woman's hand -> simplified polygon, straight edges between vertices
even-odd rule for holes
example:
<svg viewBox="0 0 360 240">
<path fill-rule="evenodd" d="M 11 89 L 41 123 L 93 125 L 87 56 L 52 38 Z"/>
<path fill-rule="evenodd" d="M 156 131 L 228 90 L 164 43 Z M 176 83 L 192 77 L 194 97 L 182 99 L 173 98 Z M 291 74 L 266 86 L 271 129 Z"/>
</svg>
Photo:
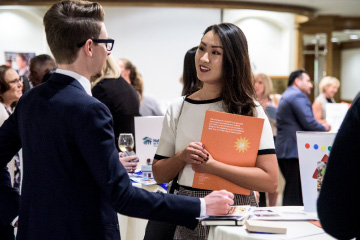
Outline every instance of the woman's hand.
<svg viewBox="0 0 360 240">
<path fill-rule="evenodd" d="M 208 160 L 208 154 L 206 150 L 204 149 L 204 145 L 200 142 L 191 142 L 182 152 L 180 156 L 180 159 L 185 162 L 191 164 L 201 164 Z"/>
<path fill-rule="evenodd" d="M 207 160 L 201 164 L 192 164 L 192 168 L 195 172 L 202 173 L 211 173 L 212 168 L 213 168 L 217 161 L 212 157 L 212 155 L 205 150 L 208 155 L 208 160 Z"/>
<path fill-rule="evenodd" d="M 137 156 L 136 155 L 132 156 L 122 157 L 123 153 L 124 152 L 119 152 L 119 159 L 120 161 L 123 165 L 128 173 L 134 173 L 136 169 L 138 163 L 136 162 L 132 162 L 132 160 L 137 158 Z"/>
</svg>

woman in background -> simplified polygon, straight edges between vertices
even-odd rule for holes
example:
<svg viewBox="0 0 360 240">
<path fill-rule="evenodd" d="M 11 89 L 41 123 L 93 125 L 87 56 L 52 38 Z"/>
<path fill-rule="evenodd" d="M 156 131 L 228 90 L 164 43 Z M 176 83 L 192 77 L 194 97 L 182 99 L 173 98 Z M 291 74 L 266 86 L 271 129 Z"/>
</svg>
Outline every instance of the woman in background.
<svg viewBox="0 0 360 240">
<path fill-rule="evenodd" d="M 313 104 L 312 106 L 315 119 L 320 123 L 326 123 L 326 104 L 329 103 L 335 103 L 334 96 L 337 92 L 339 87 L 340 87 L 340 82 L 337 78 L 329 76 L 327 76 L 322 79 L 319 84 L 319 88 L 320 92 L 319 96 L 315 99 Z"/>
<path fill-rule="evenodd" d="M 170 105 L 165 116 L 160 140 L 154 160 L 153 167 L 154 178 L 159 183 L 167 183 L 179 175 L 179 188 L 178 195 L 182 195 L 202 197 L 212 191 L 192 188 L 192 181 L 195 172 L 214 174 L 244 188 L 258 191 L 271 192 L 276 190 L 278 178 L 278 170 L 271 128 L 263 109 L 254 100 L 254 92 L 251 69 L 246 38 L 242 31 L 235 24 L 224 23 L 208 27 L 205 31 L 195 55 L 195 65 L 198 79 L 203 83 L 201 89 L 189 96 L 178 98 Z M 255 167 L 241 167 L 225 164 L 214 159 L 210 153 L 206 150 L 204 145 L 200 142 L 206 110 L 218 111 L 249 116 L 254 116 L 265 119 Z M 176 228 L 174 239 L 207 239 L 209 228 L 199 224 L 194 231 L 180 226 Z M 248 195 L 235 194 L 234 205 L 249 205 L 256 206 L 257 204 L 253 191 Z"/>
<path fill-rule="evenodd" d="M 276 134 L 276 112 L 279 100 L 281 96 L 278 94 L 272 94 L 273 90 L 273 86 L 271 78 L 268 75 L 261 73 L 254 75 L 254 86 L 255 90 L 256 98 L 262 106 L 265 111 L 266 112 L 270 122 L 272 129 L 274 138 L 275 140 Z"/>
<path fill-rule="evenodd" d="M 200 86 L 199 85 L 200 83 L 197 77 L 196 69 L 195 64 L 195 55 L 198 48 L 197 46 L 188 50 L 185 55 L 184 59 L 183 74 L 180 81 L 183 85 L 182 96 L 184 96 L 192 93 L 198 90 L 199 90 Z"/>
<path fill-rule="evenodd" d="M 2 65 L 0 68 L 0 100 L 1 104 L 0 109 L 0 127 L 4 122 L 13 112 L 11 105 L 19 100 L 22 95 L 23 84 L 21 78 L 15 70 L 8 66 Z M 17 215 L 18 215 L 19 201 L 15 201 L 11 202 L 6 202 L 6 211 L 2 211 L 0 215 L 0 239 L 15 239 L 13 226 L 10 225 Z M 20 161 L 19 156 L 17 153 L 12 160 L 8 163 L 7 168 L 0 169 L 0 171 L 9 171 L 10 174 L 9 185 L 12 185 L 19 190 L 21 177 L 20 176 Z M 1 196 L 5 199 L 9 196 L 14 196 L 14 190 L 8 186 L 0 186 L 1 192 L 0 198 Z M 16 220 L 15 226 L 17 226 L 17 222 Z"/>
<path fill-rule="evenodd" d="M 265 112 L 269 119 L 271 125 L 274 141 L 276 138 L 276 134 L 277 130 L 276 125 L 276 113 L 278 105 L 281 95 L 277 94 L 272 94 L 273 90 L 273 86 L 271 78 L 268 75 L 261 73 L 254 75 L 254 85 L 256 97 L 259 102 L 265 111 Z M 283 191 L 284 184 L 284 180 L 280 172 L 279 177 L 279 182 L 278 187 L 275 192 L 269 192 L 268 194 L 269 206 L 275 206 L 278 198 L 278 193 Z M 266 199 L 264 193 L 260 193 L 260 206 L 266 206 Z"/>
<path fill-rule="evenodd" d="M 138 71 L 135 65 L 130 61 L 126 59 L 122 58 L 120 58 L 117 62 L 121 70 L 121 75 L 127 82 L 133 86 L 138 93 L 139 94 L 140 102 L 140 106 L 139 111 L 141 116 L 162 116 L 164 115 L 160 108 L 160 107 L 156 100 L 153 98 L 143 94 L 143 82 L 141 74 Z"/>
<path fill-rule="evenodd" d="M 139 100 L 136 92 L 124 79 L 120 77 L 120 70 L 111 56 L 107 56 L 106 63 L 103 68 L 102 76 L 96 79 L 92 79 L 92 92 L 93 96 L 106 105 L 109 109 L 113 117 L 114 123 L 115 144 L 118 149 L 119 150 L 117 141 L 120 133 L 130 133 L 135 134 L 134 117 L 139 115 L 138 111 L 139 107 Z M 123 153 L 119 151 L 120 160 L 128 172 L 134 172 L 137 166 L 137 162 L 132 162 L 137 156 L 122 157 Z"/>
<path fill-rule="evenodd" d="M 19 75 L 15 70 L 8 66 L 2 65 L 0 68 L 0 101 L 2 106 L 0 106 L 0 127 L 3 123 L 13 112 L 12 104 L 18 101 L 22 95 L 23 86 L 22 81 Z M 8 166 L 10 174 L 12 177 L 13 184 L 15 188 L 19 189 L 20 185 L 20 161 L 17 155 L 14 157 L 14 161 L 11 161 Z"/>
</svg>

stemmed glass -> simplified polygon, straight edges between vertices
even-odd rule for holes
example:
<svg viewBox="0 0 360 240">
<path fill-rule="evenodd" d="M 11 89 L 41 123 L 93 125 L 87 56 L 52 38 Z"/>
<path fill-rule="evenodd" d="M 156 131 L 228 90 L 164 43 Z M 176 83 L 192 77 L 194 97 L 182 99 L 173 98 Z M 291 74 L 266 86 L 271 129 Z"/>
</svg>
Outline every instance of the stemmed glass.
<svg viewBox="0 0 360 240">
<path fill-rule="evenodd" d="M 121 133 L 119 136 L 118 143 L 119 149 L 123 152 L 127 152 L 125 151 L 131 152 L 133 150 L 134 146 L 134 141 L 133 134 L 131 133 Z"/>
</svg>

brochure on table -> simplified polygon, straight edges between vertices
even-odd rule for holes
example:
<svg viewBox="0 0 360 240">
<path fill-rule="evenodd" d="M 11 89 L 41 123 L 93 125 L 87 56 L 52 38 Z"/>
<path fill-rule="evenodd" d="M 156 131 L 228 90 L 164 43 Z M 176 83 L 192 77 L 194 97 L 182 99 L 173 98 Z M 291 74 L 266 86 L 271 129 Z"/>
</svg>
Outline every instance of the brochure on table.
<svg viewBox="0 0 360 240">
<path fill-rule="evenodd" d="M 136 153 L 140 160 L 138 166 L 145 165 L 147 164 L 147 159 L 153 160 L 159 141 L 161 133 L 162 128 L 163 116 L 151 116 L 147 117 L 135 117 L 135 139 Z"/>
<path fill-rule="evenodd" d="M 201 221 L 202 225 L 220 225 L 218 226 L 225 225 L 237 225 L 235 226 L 243 225 L 250 214 L 252 210 L 252 206 L 246 205 L 241 206 L 237 205 L 238 206 L 232 206 L 227 215 L 207 215 L 203 217 L 197 218 Z"/>
<path fill-rule="evenodd" d="M 305 212 L 305 211 L 294 208 L 288 207 L 260 207 L 256 208 L 253 208 L 251 215 L 251 220 L 255 220 L 276 221 L 299 221 L 318 220 L 316 214 L 313 214 Z"/>
<path fill-rule="evenodd" d="M 297 132 L 297 143 L 299 158 L 300 171 L 304 209 L 307 212 L 317 212 L 316 204 L 318 196 L 318 184 L 321 184 L 322 179 L 324 171 L 326 175 L 326 173 L 323 168 L 326 167 L 327 158 L 328 158 L 336 133 L 320 132 Z"/>
<path fill-rule="evenodd" d="M 331 125 L 331 129 L 330 132 L 337 132 L 348 110 L 349 106 L 348 104 L 344 103 L 329 103 L 327 104 L 326 105 L 326 122 Z"/>
<path fill-rule="evenodd" d="M 218 161 L 231 165 L 246 167 L 254 167 L 255 165 L 263 127 L 264 119 L 220 112 L 207 110 L 206 113 L 203 128 L 201 142 L 205 145 L 205 149 Z M 212 190 L 219 190 L 224 189 L 234 193 L 249 195 L 250 194 L 250 190 L 243 188 L 215 175 L 195 172 L 193 183 L 192 187 L 196 188 Z"/>
</svg>

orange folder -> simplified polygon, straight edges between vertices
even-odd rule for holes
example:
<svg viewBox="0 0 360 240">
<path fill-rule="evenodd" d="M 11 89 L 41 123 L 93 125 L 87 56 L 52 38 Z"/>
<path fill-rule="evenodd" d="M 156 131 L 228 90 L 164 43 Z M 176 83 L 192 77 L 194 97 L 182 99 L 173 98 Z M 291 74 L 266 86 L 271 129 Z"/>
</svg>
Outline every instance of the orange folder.
<svg viewBox="0 0 360 240">
<path fill-rule="evenodd" d="M 205 149 L 212 155 L 215 160 L 231 165 L 245 167 L 254 167 L 255 165 L 261 137 L 263 127 L 264 119 L 220 112 L 207 110 L 206 112 L 202 134 L 201 142 L 205 145 Z M 211 174 L 195 172 L 192 188 L 197 188 L 211 190 L 220 190 L 224 189 L 233 193 L 248 195 L 250 194 L 250 190 L 246 189 L 217 176 Z"/>
</svg>

